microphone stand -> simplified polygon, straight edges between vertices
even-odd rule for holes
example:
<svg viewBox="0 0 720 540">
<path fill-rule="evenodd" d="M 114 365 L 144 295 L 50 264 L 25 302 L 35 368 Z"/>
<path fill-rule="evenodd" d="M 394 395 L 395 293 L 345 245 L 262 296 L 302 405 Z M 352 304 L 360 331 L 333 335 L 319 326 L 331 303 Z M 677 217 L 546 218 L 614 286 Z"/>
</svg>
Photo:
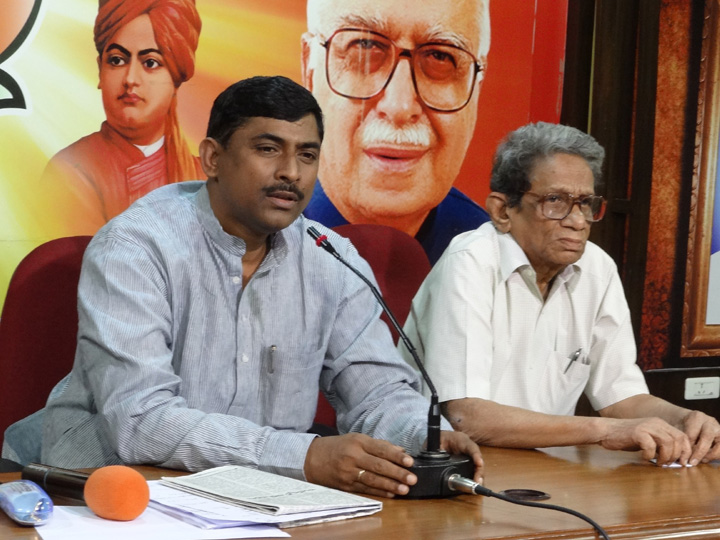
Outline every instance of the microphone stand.
<svg viewBox="0 0 720 540">
<path fill-rule="evenodd" d="M 412 343 L 402 329 L 377 289 L 365 276 L 350 264 L 337 252 L 324 235 L 320 234 L 313 226 L 306 230 L 319 247 L 323 248 L 353 272 L 368 286 L 388 317 L 420 371 L 431 393 L 428 423 L 426 446 L 414 459 L 414 465 L 408 469 L 417 476 L 418 480 L 414 486 L 410 486 L 408 494 L 400 497 L 416 499 L 421 498 L 436 498 L 454 496 L 460 494 L 459 490 L 451 485 L 450 479 L 458 476 L 472 479 L 475 469 L 474 462 L 467 456 L 450 454 L 441 448 L 441 415 L 438 396 L 435 387 L 430 378 Z"/>
</svg>

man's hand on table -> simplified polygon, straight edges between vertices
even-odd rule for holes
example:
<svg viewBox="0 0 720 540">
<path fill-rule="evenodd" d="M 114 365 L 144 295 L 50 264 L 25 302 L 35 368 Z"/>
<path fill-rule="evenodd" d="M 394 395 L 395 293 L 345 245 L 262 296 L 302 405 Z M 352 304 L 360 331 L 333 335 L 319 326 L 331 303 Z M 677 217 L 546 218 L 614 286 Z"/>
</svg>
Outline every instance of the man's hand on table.
<svg viewBox="0 0 720 540">
<path fill-rule="evenodd" d="M 404 449 L 386 441 L 374 439 L 366 435 L 353 433 L 339 436 L 323 437 L 314 439 L 307 452 L 304 469 L 306 479 L 310 482 L 347 491 L 392 498 L 396 495 L 406 495 L 410 487 L 417 483 L 417 477 L 406 468 L 413 466 L 414 460 Z M 441 435 L 441 447 L 451 453 L 464 454 L 471 457 L 476 466 L 475 481 L 482 482 L 482 471 L 483 463 L 479 447 L 461 432 L 443 431 Z"/>
<path fill-rule="evenodd" d="M 304 470 L 306 479 L 310 482 L 342 490 L 386 497 L 408 494 L 409 487 L 417 483 L 417 477 L 406 469 L 413 465 L 413 459 L 400 447 L 386 441 L 374 439 L 366 435 L 355 433 L 345 435 L 315 438 L 311 444 L 306 455 Z"/>
</svg>

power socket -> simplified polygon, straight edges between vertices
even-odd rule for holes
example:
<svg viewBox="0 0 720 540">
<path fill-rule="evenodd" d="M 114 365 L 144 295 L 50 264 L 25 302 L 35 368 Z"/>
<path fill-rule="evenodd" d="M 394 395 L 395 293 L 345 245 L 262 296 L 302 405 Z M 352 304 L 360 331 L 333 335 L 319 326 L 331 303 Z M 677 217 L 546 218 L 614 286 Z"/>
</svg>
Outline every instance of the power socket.
<svg viewBox="0 0 720 540">
<path fill-rule="evenodd" d="M 720 377 L 697 377 L 695 378 L 687 378 L 685 381 L 685 391 L 684 396 L 685 400 L 713 399 L 720 397 Z"/>
</svg>

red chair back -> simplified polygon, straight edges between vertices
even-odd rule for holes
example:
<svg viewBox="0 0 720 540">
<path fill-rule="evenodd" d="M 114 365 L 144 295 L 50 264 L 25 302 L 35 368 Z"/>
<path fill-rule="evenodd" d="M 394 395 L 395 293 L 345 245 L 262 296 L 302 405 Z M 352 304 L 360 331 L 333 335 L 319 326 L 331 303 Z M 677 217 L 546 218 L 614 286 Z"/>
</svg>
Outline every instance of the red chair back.
<svg viewBox="0 0 720 540">
<path fill-rule="evenodd" d="M 365 224 L 348 224 L 332 228 L 334 231 L 350 240 L 364 259 L 369 263 L 377 280 L 382 297 L 401 327 L 408 316 L 413 298 L 431 268 L 427 255 L 418 241 L 414 238 L 403 232 L 388 226 Z M 334 427 L 336 426 L 335 412 L 322 394 L 320 394 L 315 422 Z M 399 336 L 384 312 L 382 317 L 388 325 L 396 344 Z"/>
<path fill-rule="evenodd" d="M 70 371 L 75 354 L 78 324 L 77 305 L 77 290 L 83 253 L 92 236 L 77 236 L 52 240 L 37 247 L 21 261 L 12 276 L 0 319 L 0 447 L 6 428 L 11 424 L 41 409 L 54 385 Z"/>
<path fill-rule="evenodd" d="M 348 224 L 333 228 L 334 231 L 350 240 L 364 259 L 368 262 L 372 269 L 384 300 L 400 325 L 404 325 L 414 297 L 431 268 L 427 255 L 418 241 L 414 238 L 403 232 L 388 226 L 365 224 Z M 395 342 L 397 343 L 399 336 L 384 313 L 382 317 L 389 326 Z"/>
</svg>

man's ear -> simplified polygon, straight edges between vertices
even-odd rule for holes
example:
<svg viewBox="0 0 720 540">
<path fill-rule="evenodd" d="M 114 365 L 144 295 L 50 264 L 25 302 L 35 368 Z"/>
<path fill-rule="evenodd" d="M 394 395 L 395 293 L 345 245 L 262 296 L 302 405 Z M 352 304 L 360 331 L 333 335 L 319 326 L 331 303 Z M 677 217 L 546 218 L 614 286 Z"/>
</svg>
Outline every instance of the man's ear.
<svg viewBox="0 0 720 540">
<path fill-rule="evenodd" d="M 483 83 L 487 75 L 488 64 L 487 61 L 487 57 L 483 57 L 478 61 L 482 64 L 483 68 L 482 72 L 479 75 L 477 83 L 478 88 L 477 89 L 478 95 L 482 89 Z"/>
<path fill-rule="evenodd" d="M 310 62 L 312 47 L 312 43 L 313 35 L 307 32 L 302 35 L 301 42 L 302 49 L 301 52 L 301 78 L 303 86 L 311 92 L 313 91 L 313 80 L 314 68 L 311 67 Z"/>
<path fill-rule="evenodd" d="M 511 224 L 508 212 L 507 197 L 505 194 L 497 192 L 491 192 L 487 198 L 485 206 L 497 230 L 503 233 L 509 232 L 511 228 Z"/>
<path fill-rule="evenodd" d="M 207 137 L 201 141 L 199 147 L 199 157 L 202 168 L 208 179 L 213 178 L 217 178 L 218 170 L 218 155 L 222 149 L 220 144 L 214 139 L 210 137 Z"/>
</svg>

